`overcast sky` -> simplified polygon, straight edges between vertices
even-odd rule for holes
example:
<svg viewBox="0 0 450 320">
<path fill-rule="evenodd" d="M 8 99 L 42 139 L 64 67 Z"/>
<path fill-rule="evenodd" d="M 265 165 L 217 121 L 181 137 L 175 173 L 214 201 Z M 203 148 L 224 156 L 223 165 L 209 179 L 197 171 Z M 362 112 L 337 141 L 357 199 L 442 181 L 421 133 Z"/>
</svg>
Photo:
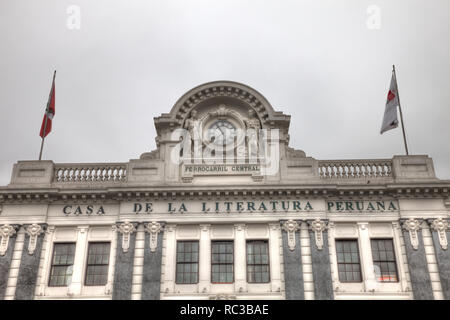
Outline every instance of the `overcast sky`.
<svg viewBox="0 0 450 320">
<path fill-rule="evenodd" d="M 276 110 L 291 115 L 290 145 L 318 159 L 390 158 L 404 153 L 401 128 L 379 134 L 393 64 L 396 65 L 399 90 L 411 154 L 427 154 L 433 158 L 437 175 L 442 179 L 450 179 L 450 0 L 380 0 L 240 1 L 196 0 L 49 1 L 0 0 L 0 185 L 9 184 L 13 164 L 19 160 L 34 160 L 38 158 L 41 139 L 38 135 L 51 84 L 53 70 L 57 68 L 56 85 L 56 111 L 52 131 L 45 141 L 43 158 L 57 162 L 125 162 L 155 148 L 155 131 L 153 118 L 169 111 L 180 96 L 197 85 L 216 80 L 230 80 L 247 84 L 264 95 Z M 80 10 L 80 24 L 77 30 L 76 9 Z"/>
</svg>

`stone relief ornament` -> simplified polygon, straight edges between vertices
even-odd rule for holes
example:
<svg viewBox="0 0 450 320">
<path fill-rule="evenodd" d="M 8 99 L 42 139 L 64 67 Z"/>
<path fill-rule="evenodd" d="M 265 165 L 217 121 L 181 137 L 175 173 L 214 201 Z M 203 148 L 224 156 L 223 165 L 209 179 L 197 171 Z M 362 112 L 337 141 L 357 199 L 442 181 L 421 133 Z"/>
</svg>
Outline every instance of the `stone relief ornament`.
<svg viewBox="0 0 450 320">
<path fill-rule="evenodd" d="M 122 246 L 123 252 L 127 253 L 130 245 L 130 237 L 132 233 L 136 231 L 136 229 L 134 225 L 130 222 L 129 221 L 125 221 L 119 225 L 118 230 L 122 235 Z"/>
<path fill-rule="evenodd" d="M 327 225 L 325 221 L 319 219 L 315 219 L 314 221 L 309 222 L 310 230 L 314 231 L 315 237 L 316 246 L 318 250 L 322 250 L 323 248 L 323 231 L 327 230 Z"/>
<path fill-rule="evenodd" d="M 13 226 L 6 224 L 0 227 L 0 234 L 1 238 L 0 243 L 0 256 L 4 256 L 6 254 L 8 247 L 9 242 L 9 238 L 15 234 L 16 230 Z"/>
<path fill-rule="evenodd" d="M 29 235 L 29 239 L 28 250 L 29 255 L 33 255 L 36 248 L 37 243 L 37 239 L 40 234 L 44 232 L 44 230 L 41 225 L 37 224 L 32 224 L 25 228 L 27 234 Z"/>
<path fill-rule="evenodd" d="M 158 244 L 157 242 L 158 238 L 158 234 L 163 230 L 163 228 L 160 223 L 156 222 L 151 222 L 147 224 L 146 224 L 145 228 L 146 232 L 148 232 L 150 236 L 150 244 L 149 242 L 151 252 L 155 252 L 157 248 Z"/>
<path fill-rule="evenodd" d="M 288 220 L 283 223 L 282 228 L 283 230 L 287 232 L 288 240 L 288 246 L 290 251 L 294 251 L 296 246 L 295 232 L 300 229 L 299 223 L 293 220 Z"/>
<path fill-rule="evenodd" d="M 404 221 L 402 226 L 404 230 L 409 231 L 410 238 L 411 244 L 414 250 L 418 250 L 419 244 L 419 240 L 417 231 L 420 230 L 421 226 L 421 222 L 419 220 L 411 218 L 405 221 Z"/>
<path fill-rule="evenodd" d="M 446 232 L 448 230 L 449 224 L 447 220 L 440 218 L 433 220 L 430 225 L 432 229 L 438 233 L 438 237 L 440 245 L 443 250 L 447 250 L 448 246 L 448 244 Z"/>
</svg>

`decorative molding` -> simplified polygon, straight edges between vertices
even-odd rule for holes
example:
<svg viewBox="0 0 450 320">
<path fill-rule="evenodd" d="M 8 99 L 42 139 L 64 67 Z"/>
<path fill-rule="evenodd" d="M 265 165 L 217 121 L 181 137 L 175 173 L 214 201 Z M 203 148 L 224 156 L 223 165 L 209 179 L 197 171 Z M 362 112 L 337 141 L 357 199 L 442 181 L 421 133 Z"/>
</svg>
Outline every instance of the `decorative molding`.
<svg viewBox="0 0 450 320">
<path fill-rule="evenodd" d="M 289 220 L 282 223 L 282 231 L 283 229 L 286 233 L 287 231 L 288 239 L 288 246 L 290 251 L 294 251 L 296 246 L 295 232 L 299 230 L 300 226 L 298 222 L 293 220 Z"/>
<path fill-rule="evenodd" d="M 414 250 L 418 250 L 419 244 L 419 240 L 417 231 L 421 229 L 421 222 L 420 220 L 411 218 L 404 221 L 403 220 L 402 227 L 403 229 L 409 232 L 411 244 Z"/>
<path fill-rule="evenodd" d="M 149 233 L 150 237 L 149 238 L 150 243 L 149 241 L 150 250 L 151 252 L 155 252 L 157 248 L 158 244 L 158 235 L 162 230 L 163 232 L 163 227 L 160 223 L 156 222 L 150 222 L 145 225 L 145 231 Z"/>
<path fill-rule="evenodd" d="M 129 221 L 125 221 L 118 226 L 118 230 L 122 235 L 122 246 L 123 252 L 127 253 L 130 245 L 130 237 L 132 233 L 136 231 L 135 225 Z"/>
<path fill-rule="evenodd" d="M 236 296 L 235 295 L 223 294 L 216 294 L 218 295 L 213 295 L 209 296 L 209 300 L 236 300 Z"/>
<path fill-rule="evenodd" d="M 41 225 L 37 224 L 30 224 L 32 225 L 28 225 L 25 229 L 26 232 L 29 236 L 28 253 L 29 255 L 33 255 L 36 248 L 37 243 L 37 239 L 40 234 L 45 232 L 44 228 Z"/>
<path fill-rule="evenodd" d="M 235 224 L 234 227 L 236 231 L 243 231 L 245 229 L 246 225 L 244 224 Z"/>
<path fill-rule="evenodd" d="M 430 228 L 438 233 L 438 237 L 440 245 L 443 250 L 447 250 L 448 246 L 448 242 L 446 232 L 449 228 L 449 224 L 447 220 L 442 218 L 438 218 L 433 220 L 431 219 L 429 220 Z"/>
<path fill-rule="evenodd" d="M 318 219 L 315 219 L 315 220 L 308 222 L 310 230 L 314 231 L 315 237 L 316 246 L 318 250 L 322 250 L 323 248 L 323 231 L 327 230 L 327 225 L 326 221 Z"/>
<path fill-rule="evenodd" d="M 16 228 L 12 225 L 6 224 L 0 227 L 0 234 L 1 238 L 0 243 L 0 256 L 4 256 L 6 253 L 8 248 L 9 240 L 10 237 L 16 234 Z"/>
</svg>

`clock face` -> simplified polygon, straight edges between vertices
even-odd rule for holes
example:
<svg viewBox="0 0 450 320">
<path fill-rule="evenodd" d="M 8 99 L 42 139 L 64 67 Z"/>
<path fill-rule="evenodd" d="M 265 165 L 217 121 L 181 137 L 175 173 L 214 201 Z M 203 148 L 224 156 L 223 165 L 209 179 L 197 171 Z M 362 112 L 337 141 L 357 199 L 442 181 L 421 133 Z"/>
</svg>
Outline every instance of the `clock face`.
<svg viewBox="0 0 450 320">
<path fill-rule="evenodd" d="M 226 120 L 218 120 L 212 124 L 209 128 L 208 133 L 208 141 L 212 142 L 218 145 L 227 145 L 233 142 L 236 135 L 236 129 L 233 124 Z"/>
</svg>

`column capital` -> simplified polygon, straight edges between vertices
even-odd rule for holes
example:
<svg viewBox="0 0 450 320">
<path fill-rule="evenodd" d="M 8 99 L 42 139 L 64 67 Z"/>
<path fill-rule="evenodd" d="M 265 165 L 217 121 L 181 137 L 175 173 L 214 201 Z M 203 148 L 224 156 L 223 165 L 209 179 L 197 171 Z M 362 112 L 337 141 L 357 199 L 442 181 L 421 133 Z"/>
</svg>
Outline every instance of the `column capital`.
<svg viewBox="0 0 450 320">
<path fill-rule="evenodd" d="M 418 250 L 419 246 L 419 242 L 418 231 L 421 230 L 422 226 L 423 219 L 419 219 L 411 218 L 409 219 L 400 219 L 400 222 L 403 230 L 409 232 L 411 244 L 414 250 Z"/>
<path fill-rule="evenodd" d="M 135 232 L 138 225 L 138 223 L 136 222 L 131 222 L 127 220 L 123 221 L 125 222 L 118 222 L 117 224 L 118 228 L 117 231 L 122 234 L 122 248 L 124 253 L 128 252 L 130 243 L 130 236 Z"/>
<path fill-rule="evenodd" d="M 37 241 L 37 237 L 44 233 L 47 227 L 47 224 L 40 224 L 32 223 L 34 224 L 24 225 L 26 234 L 29 236 L 28 253 L 29 255 L 33 255 L 36 248 Z"/>
<path fill-rule="evenodd" d="M 427 221 L 429 225 L 431 230 L 437 233 L 440 245 L 443 250 L 447 250 L 448 246 L 447 234 L 446 233 L 449 229 L 449 221 L 448 219 L 440 218 L 437 218 L 433 219 L 428 219 Z"/>
<path fill-rule="evenodd" d="M 311 232 L 314 232 L 315 238 L 316 246 L 318 250 L 322 250 L 324 245 L 323 238 L 323 232 L 327 230 L 328 226 L 328 220 L 322 220 L 318 218 L 314 220 L 307 220 L 308 227 Z"/>
<path fill-rule="evenodd" d="M 150 249 L 151 252 L 155 252 L 157 248 L 158 244 L 158 234 L 163 231 L 164 227 L 164 223 L 161 223 L 154 221 L 145 224 L 145 232 L 149 234 L 150 236 L 150 241 L 149 245 Z"/>
<path fill-rule="evenodd" d="M 9 239 L 14 236 L 16 235 L 18 228 L 19 230 L 19 225 L 15 225 L 5 224 L 0 227 L 0 256 L 4 256 L 6 254 L 8 247 Z"/>
<path fill-rule="evenodd" d="M 246 225 L 247 224 L 234 224 L 234 227 L 236 231 L 243 231 L 245 229 Z"/>
</svg>

